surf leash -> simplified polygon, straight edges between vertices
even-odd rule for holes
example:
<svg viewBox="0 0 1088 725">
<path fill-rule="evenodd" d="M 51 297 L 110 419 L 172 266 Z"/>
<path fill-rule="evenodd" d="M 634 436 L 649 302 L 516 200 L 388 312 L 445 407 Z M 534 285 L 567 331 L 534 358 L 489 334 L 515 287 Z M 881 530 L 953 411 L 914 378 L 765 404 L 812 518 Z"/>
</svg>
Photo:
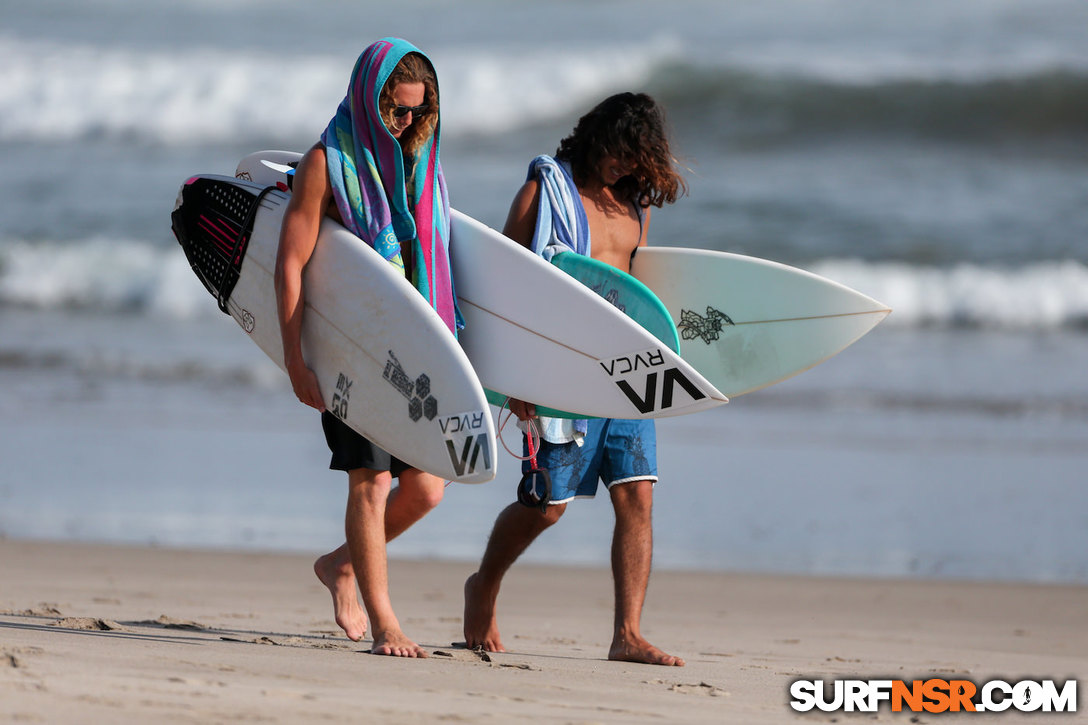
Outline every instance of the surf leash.
<svg viewBox="0 0 1088 725">
<path fill-rule="evenodd" d="M 549 472 L 545 469 L 538 466 L 534 441 L 530 426 L 526 433 L 526 438 L 529 454 L 528 458 L 530 465 L 529 469 L 524 473 L 518 487 L 518 499 L 520 503 L 530 508 L 537 507 L 543 513 L 547 511 L 548 504 L 551 499 L 551 481 Z"/>
<path fill-rule="evenodd" d="M 507 445 L 501 434 L 513 413 L 507 406 L 511 398 L 507 397 L 499 414 L 500 420 L 498 438 L 508 453 L 516 459 L 529 462 L 529 468 L 523 475 L 519 483 L 517 495 L 519 503 L 530 508 L 539 508 L 542 513 L 546 511 L 551 498 L 551 480 L 548 470 L 539 467 L 536 456 L 541 435 L 535 417 L 527 422 L 525 434 L 528 456 L 518 456 Z M 502 418 L 504 410 L 507 417 Z"/>
</svg>

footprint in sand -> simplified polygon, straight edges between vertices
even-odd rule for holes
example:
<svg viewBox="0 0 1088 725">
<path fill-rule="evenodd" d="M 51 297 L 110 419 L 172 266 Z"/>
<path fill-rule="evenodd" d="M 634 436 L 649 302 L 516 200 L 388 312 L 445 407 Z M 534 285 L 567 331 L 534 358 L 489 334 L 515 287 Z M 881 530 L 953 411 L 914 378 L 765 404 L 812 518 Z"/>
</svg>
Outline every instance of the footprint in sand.
<svg viewBox="0 0 1088 725">
<path fill-rule="evenodd" d="M 728 697 L 730 693 L 722 689 L 705 682 L 701 682 L 697 684 L 679 683 L 669 683 L 664 680 L 655 680 L 651 681 L 647 681 L 646 684 L 669 684 L 668 691 L 689 695 L 697 695 L 713 697 Z"/>
<path fill-rule="evenodd" d="M 118 623 L 111 620 L 107 620 L 98 618 L 82 617 L 68 617 L 53 622 L 52 625 L 60 628 L 66 629 L 90 631 L 122 631 L 124 628 Z"/>
</svg>

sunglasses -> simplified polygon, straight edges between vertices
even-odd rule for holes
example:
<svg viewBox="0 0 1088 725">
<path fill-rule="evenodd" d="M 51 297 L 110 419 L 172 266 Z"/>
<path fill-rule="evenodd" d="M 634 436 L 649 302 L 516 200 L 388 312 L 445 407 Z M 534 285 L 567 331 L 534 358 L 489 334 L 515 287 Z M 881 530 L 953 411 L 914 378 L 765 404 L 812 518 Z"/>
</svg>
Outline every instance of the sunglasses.
<svg viewBox="0 0 1088 725">
<path fill-rule="evenodd" d="M 408 106 L 398 105 L 393 108 L 393 116 L 396 118 L 401 118 L 409 113 L 413 113 L 413 117 L 425 115 L 429 108 L 429 103 L 416 106 Z"/>
</svg>

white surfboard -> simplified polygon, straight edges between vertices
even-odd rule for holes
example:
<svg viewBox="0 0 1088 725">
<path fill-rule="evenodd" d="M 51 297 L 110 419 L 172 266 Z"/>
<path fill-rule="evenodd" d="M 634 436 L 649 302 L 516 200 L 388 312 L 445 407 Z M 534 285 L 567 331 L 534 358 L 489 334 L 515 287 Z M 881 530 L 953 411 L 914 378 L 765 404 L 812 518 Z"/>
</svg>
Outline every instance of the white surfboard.
<svg viewBox="0 0 1088 725">
<path fill-rule="evenodd" d="M 866 334 L 892 311 L 886 305 L 832 280 L 793 267 L 748 256 L 698 249 L 643 247 L 636 252 L 630 272 L 653 290 L 668 308 L 680 334 L 680 354 L 726 395 L 738 396 L 787 379 L 830 358 Z"/>
<path fill-rule="evenodd" d="M 458 338 L 484 386 L 497 393 L 584 416 L 635 419 L 665 417 L 697 412 L 721 405 L 729 400 L 692 366 L 654 336 L 587 287 L 509 238 L 464 214 L 452 210 L 450 253 L 455 292 L 466 324 Z M 301 154 L 279 151 L 261 151 L 242 159 L 235 174 L 262 184 L 286 184 L 291 163 L 297 163 Z"/>
<path fill-rule="evenodd" d="M 317 245 L 304 273 L 307 293 L 302 329 L 305 359 L 317 375 L 327 409 L 354 429 L 398 458 L 418 468 L 455 482 L 478 483 L 493 479 L 497 462 L 494 425 L 483 390 L 466 356 L 447 327 L 413 286 L 375 251 L 340 225 L 328 218 L 322 223 Z M 248 335 L 278 366 L 284 367 L 273 276 L 282 219 L 289 197 L 287 193 L 229 177 L 201 176 L 184 183 L 173 217 L 175 232 L 198 276 Z"/>
<path fill-rule="evenodd" d="M 460 340 L 485 385 L 492 390 L 560 410 L 611 418 L 657 418 L 696 412 L 722 404 L 728 400 L 694 368 L 644 328 L 587 287 L 514 241 L 454 210 L 451 253 L 456 291 L 467 323 Z"/>
</svg>

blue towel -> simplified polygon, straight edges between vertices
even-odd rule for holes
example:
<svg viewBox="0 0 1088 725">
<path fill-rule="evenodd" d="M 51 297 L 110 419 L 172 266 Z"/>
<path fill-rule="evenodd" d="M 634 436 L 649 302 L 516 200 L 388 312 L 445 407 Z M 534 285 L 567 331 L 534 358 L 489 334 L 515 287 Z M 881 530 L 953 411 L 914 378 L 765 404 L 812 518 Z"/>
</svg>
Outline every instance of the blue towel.
<svg viewBox="0 0 1088 725">
<path fill-rule="evenodd" d="M 573 251 L 581 255 L 590 256 L 591 243 L 587 217 L 568 165 L 546 155 L 540 155 L 533 159 L 529 165 L 527 180 L 536 179 L 540 185 L 540 196 L 536 226 L 531 249 L 548 261 L 559 251 Z"/>
</svg>

